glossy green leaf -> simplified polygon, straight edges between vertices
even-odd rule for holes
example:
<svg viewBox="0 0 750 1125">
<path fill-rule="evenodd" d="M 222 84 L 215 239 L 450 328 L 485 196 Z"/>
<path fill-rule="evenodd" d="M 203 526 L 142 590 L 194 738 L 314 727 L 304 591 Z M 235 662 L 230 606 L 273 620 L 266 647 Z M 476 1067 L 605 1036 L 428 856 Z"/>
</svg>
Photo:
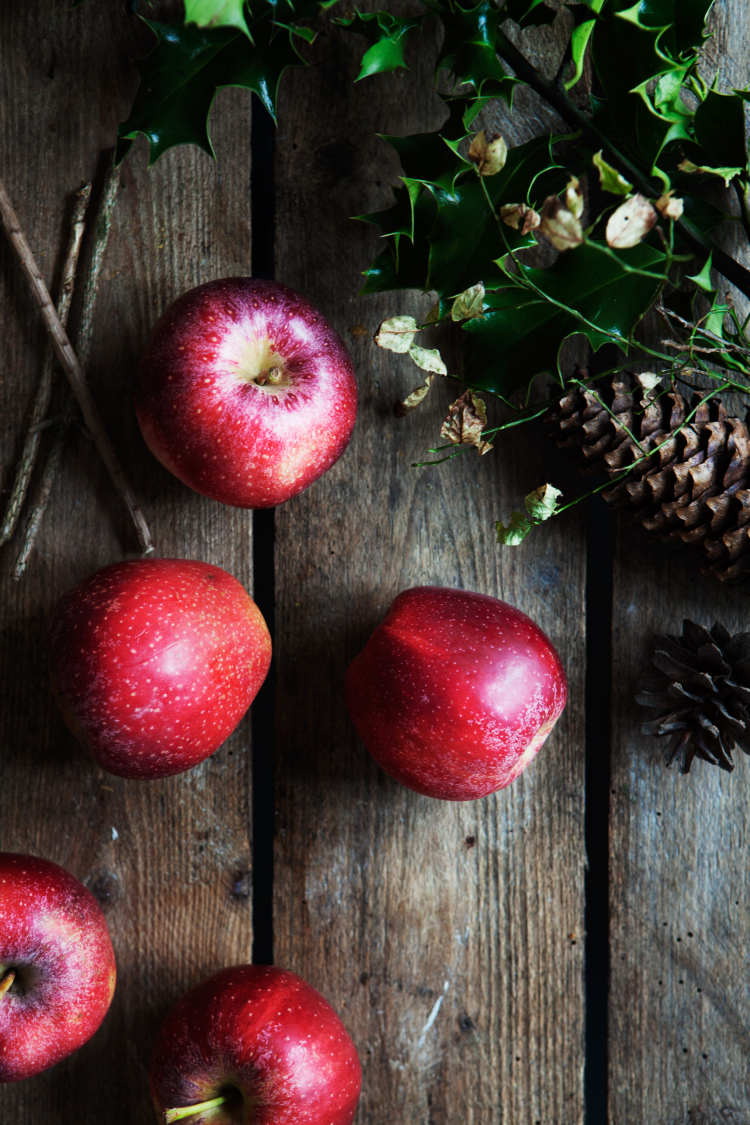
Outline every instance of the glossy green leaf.
<svg viewBox="0 0 750 1125">
<path fill-rule="evenodd" d="M 588 242 L 559 256 L 548 269 L 525 269 L 525 274 L 540 291 L 538 295 L 514 283 L 485 297 L 485 319 L 465 322 L 464 381 L 475 389 L 488 391 L 507 399 L 515 392 L 528 387 L 538 374 L 549 373 L 562 381 L 558 366 L 559 351 L 565 339 L 579 333 L 587 337 L 594 350 L 615 339 L 625 348 L 637 323 L 651 305 L 660 287 L 657 278 L 629 271 L 642 270 L 658 275 L 663 272 L 664 255 L 644 243 L 630 250 L 607 254 L 604 245 Z M 584 325 L 574 314 L 578 313 L 595 327 Z"/>
<path fill-rule="evenodd" d="M 374 74 L 392 72 L 401 67 L 406 68 L 405 51 L 407 35 L 413 30 L 422 26 L 424 16 L 414 17 L 397 17 L 383 10 L 372 13 L 363 13 L 357 12 L 353 15 L 338 19 L 333 22 L 349 30 L 365 36 L 370 45 L 364 55 L 357 81 Z"/>
<path fill-rule="evenodd" d="M 478 94 L 501 96 L 511 105 L 513 88 L 518 80 L 507 75 L 496 53 L 495 46 L 498 27 L 505 17 L 504 10 L 494 5 L 491 0 L 480 0 L 477 4 L 464 8 L 457 0 L 453 0 L 449 7 L 440 7 L 440 14 L 445 30 L 445 34 L 437 65 L 437 70 L 448 69 L 457 84 L 471 83 Z"/>
<path fill-rule="evenodd" d="M 698 160 L 692 150 L 688 154 L 695 164 L 717 167 L 744 167 L 747 163 L 745 120 L 745 108 L 743 99 L 735 93 L 722 94 L 710 89 L 705 99 L 696 109 L 694 119 L 695 139 L 701 151 Z"/>
<path fill-rule="evenodd" d="M 208 117 L 217 90 L 227 86 L 241 87 L 255 92 L 273 117 L 280 76 L 287 66 L 301 63 L 292 41 L 294 33 L 273 23 L 271 6 L 264 5 L 264 14 L 250 23 L 253 43 L 239 30 L 226 27 L 200 29 L 182 24 L 165 25 L 143 18 L 158 39 L 154 51 L 135 64 L 141 79 L 130 115 L 119 127 L 116 160 L 121 162 L 138 132 L 146 135 L 150 144 L 149 164 L 153 164 L 169 148 L 181 144 L 195 144 L 208 153 L 214 155 L 208 131 Z"/>
<path fill-rule="evenodd" d="M 245 18 L 244 5 L 244 0 L 185 0 L 185 24 L 194 23 L 201 27 L 233 27 L 242 31 L 250 38 L 250 32 Z"/>
<path fill-rule="evenodd" d="M 550 24 L 555 18 L 557 14 L 556 10 L 547 6 L 545 0 L 506 0 L 503 15 L 512 19 L 523 29 L 532 26 L 542 26 Z"/>
<path fill-rule="evenodd" d="M 591 19 L 584 22 L 574 27 L 571 33 L 571 52 L 574 69 L 573 75 L 564 83 L 565 90 L 569 90 L 576 85 L 582 76 L 586 50 L 595 25 L 595 20 Z"/>
<path fill-rule="evenodd" d="M 487 288 L 502 283 L 502 276 L 496 262 L 509 248 L 516 249 L 535 244 L 533 234 L 523 235 L 506 224 L 498 225 L 485 196 L 485 188 L 496 212 L 505 204 L 527 203 L 533 206 L 553 191 L 550 179 L 544 188 L 540 178 L 548 169 L 557 174 L 560 188 L 567 177 L 558 167 L 551 153 L 549 137 L 539 137 L 509 150 L 507 162 L 501 172 L 481 182 L 475 174 L 469 174 L 457 184 L 453 193 L 432 189 L 438 206 L 435 222 L 428 236 L 430 246 L 429 273 L 424 285 L 444 297 L 456 295 L 481 279 Z"/>
</svg>

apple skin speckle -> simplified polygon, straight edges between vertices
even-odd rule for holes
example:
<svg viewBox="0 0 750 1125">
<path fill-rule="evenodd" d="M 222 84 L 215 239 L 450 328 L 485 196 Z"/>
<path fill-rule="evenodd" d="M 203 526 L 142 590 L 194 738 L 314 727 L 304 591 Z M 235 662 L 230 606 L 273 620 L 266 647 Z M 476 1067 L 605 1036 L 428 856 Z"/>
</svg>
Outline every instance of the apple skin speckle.
<svg viewBox="0 0 750 1125">
<path fill-rule="evenodd" d="M 115 989 L 116 971 L 114 954 L 102 910 L 92 893 L 67 871 L 50 861 L 27 855 L 0 852 L 0 981 L 14 969 L 16 978 L 0 1000 L 0 1083 L 22 1080 L 46 1070 L 79 1049 L 99 1028 L 108 1010 Z"/>
<path fill-rule="evenodd" d="M 440 587 L 417 587 L 401 592 L 361 653 L 352 662 L 345 677 L 345 698 L 353 724 L 369 752 L 389 775 L 420 794 L 449 801 L 474 800 L 507 786 L 529 765 L 562 712 L 567 698 L 566 678 L 560 659 L 548 638 L 529 617 L 507 603 L 482 594 Z"/>
<path fill-rule="evenodd" d="M 81 743 L 106 770 L 121 777 L 151 779 L 170 776 L 192 768 L 217 750 L 239 723 L 266 677 L 271 661 L 271 640 L 261 613 L 239 581 L 217 566 L 190 560 L 148 558 L 117 563 L 91 574 L 64 596 L 51 619 L 49 638 L 51 685 L 65 721 Z"/>
<path fill-rule="evenodd" d="M 236 507 L 259 509 L 275 507 L 307 488 L 336 462 L 348 445 L 356 419 L 357 389 L 353 366 L 341 338 L 322 314 L 302 295 L 275 281 L 238 277 L 209 282 L 183 294 L 166 310 L 152 331 L 140 364 L 136 385 L 135 408 L 145 441 L 158 460 L 189 487 L 208 497 Z"/>
<path fill-rule="evenodd" d="M 295 973 L 274 966 L 241 965 L 221 970 L 192 989 L 169 1012 L 158 1033 L 150 1063 L 151 1096 L 159 1121 L 167 1109 L 199 1104 L 234 1090 L 238 1099 L 189 1118 L 191 1124 L 222 1125 L 256 1122 L 277 1125 L 352 1125 L 361 1090 L 361 1068 L 356 1049 L 335 1011 L 317 991 Z"/>
</svg>

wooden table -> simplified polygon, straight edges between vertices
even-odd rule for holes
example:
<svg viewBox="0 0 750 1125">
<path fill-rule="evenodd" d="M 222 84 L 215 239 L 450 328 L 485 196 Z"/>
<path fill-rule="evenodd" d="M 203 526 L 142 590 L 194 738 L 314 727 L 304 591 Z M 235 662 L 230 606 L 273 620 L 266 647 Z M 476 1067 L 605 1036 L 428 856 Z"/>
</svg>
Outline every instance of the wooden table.
<svg viewBox="0 0 750 1125">
<path fill-rule="evenodd" d="M 245 91 L 222 91 L 210 120 L 218 164 L 193 147 L 172 150 L 149 171 L 142 139 L 125 162 L 97 312 L 89 382 L 143 503 L 161 554 L 204 559 L 234 572 L 275 619 L 275 721 L 271 688 L 218 754 L 187 775 L 148 784 L 111 778 L 92 764 L 63 727 L 46 684 L 45 629 L 53 604 L 70 585 L 102 565 L 134 554 L 132 535 L 91 442 L 75 433 L 26 579 L 9 580 L 19 537 L 2 551 L 2 761 L 0 848 L 50 857 L 86 883 L 103 904 L 119 962 L 118 992 L 103 1028 L 81 1052 L 37 1078 L 0 1089 L 0 1122 L 16 1125 L 140 1125 L 151 1120 L 146 1072 L 154 1032 L 170 1004 L 212 969 L 257 957 L 297 970 L 330 999 L 355 1039 L 365 1071 L 358 1125 L 579 1125 L 588 1096 L 589 1125 L 739 1125 L 750 1121 L 750 992 L 746 962 L 750 865 L 746 761 L 730 777 L 698 762 L 688 780 L 664 772 L 658 744 L 641 737 L 632 684 L 646 667 L 653 631 L 679 632 L 683 616 L 746 630 L 747 598 L 687 571 L 680 559 L 652 550 L 629 528 L 618 527 L 608 553 L 606 517 L 569 513 L 514 550 L 495 546 L 492 526 L 544 479 L 580 487 L 532 427 L 511 431 L 488 457 L 465 456 L 433 470 L 411 468 L 433 441 L 455 388 L 442 384 L 423 409 L 397 422 L 390 408 L 416 381 L 407 363 L 348 330 L 427 305 L 416 293 L 359 298 L 360 276 L 377 247 L 374 230 L 347 217 L 383 207 L 399 171 L 392 152 L 374 135 L 434 129 L 442 114 L 430 87 L 431 50 L 412 46 L 413 69 L 353 86 L 361 42 L 326 25 L 311 53 L 315 65 L 284 77 L 275 150 Z M 273 515 L 231 510 L 192 494 L 158 465 L 143 446 L 131 406 L 132 373 L 152 322 L 178 293 L 211 277 L 271 271 L 305 293 L 328 314 L 348 343 L 360 378 L 361 414 L 350 450 L 326 477 Z M 441 804 L 404 790 L 377 769 L 354 734 L 341 697 L 344 670 L 400 589 L 426 583 L 464 587 L 508 599 L 540 622 L 562 654 L 571 683 L 569 708 L 539 758 L 511 788 L 475 804 Z M 68 13 L 64 0 L 40 0 L 0 10 L 0 172 L 48 283 L 55 284 L 72 196 L 86 179 L 101 184 L 102 158 L 130 104 L 136 81 L 128 59 L 148 42 L 120 0 L 94 0 Z M 2 485 L 9 488 L 44 350 L 43 334 L 14 258 L 0 243 Z M 718 0 L 711 51 L 725 81 L 744 86 L 750 59 L 746 14 L 741 0 Z M 535 127 L 530 100 L 512 128 Z M 158 19 L 180 10 L 169 2 L 155 7 Z M 612 662 L 611 736 L 606 678 Z"/>
</svg>

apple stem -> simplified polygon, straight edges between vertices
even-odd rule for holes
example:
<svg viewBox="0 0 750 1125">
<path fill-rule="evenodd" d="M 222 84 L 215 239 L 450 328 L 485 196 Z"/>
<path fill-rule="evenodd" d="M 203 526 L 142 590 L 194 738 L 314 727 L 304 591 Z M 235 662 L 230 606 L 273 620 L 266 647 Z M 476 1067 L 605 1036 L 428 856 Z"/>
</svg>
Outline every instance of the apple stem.
<svg viewBox="0 0 750 1125">
<path fill-rule="evenodd" d="M 165 1110 L 163 1116 L 164 1125 L 170 1125 L 174 1122 L 193 1116 L 220 1105 L 230 1100 L 231 1095 L 223 1095 L 194 1105 Z"/>
<path fill-rule="evenodd" d="M 268 369 L 261 371 L 255 378 L 255 384 L 262 386 L 268 382 L 273 385 L 279 385 L 283 380 L 285 375 L 285 371 L 277 365 Z"/>
<path fill-rule="evenodd" d="M 15 970 L 10 970 L 6 977 L 0 982 L 0 998 L 8 991 L 14 980 L 16 975 Z"/>
</svg>

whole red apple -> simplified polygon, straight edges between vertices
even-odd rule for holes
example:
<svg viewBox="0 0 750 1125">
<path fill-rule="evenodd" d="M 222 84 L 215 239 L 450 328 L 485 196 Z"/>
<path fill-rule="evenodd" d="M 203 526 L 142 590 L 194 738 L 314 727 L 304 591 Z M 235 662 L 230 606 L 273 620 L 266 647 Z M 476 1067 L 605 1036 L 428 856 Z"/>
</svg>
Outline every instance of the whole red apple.
<svg viewBox="0 0 750 1125">
<path fill-rule="evenodd" d="M 271 640 L 263 616 L 240 582 L 221 568 L 197 561 L 158 558 L 133 560 L 107 566 L 84 579 L 64 596 L 52 617 L 49 640 L 52 687 L 66 723 L 83 745 L 108 772 L 127 778 L 158 778 L 180 773 L 198 764 L 220 747 L 244 715 L 268 673 L 271 657 Z"/>
<path fill-rule="evenodd" d="M 109 1007 L 115 989 L 116 969 L 113 950 L 102 911 L 94 896 L 73 876 L 53 862 L 25 855 L 0 852 L 0 1082 L 11 1082 L 30 1077 L 56 1064 L 86 1043 L 100 1026 Z"/>
<path fill-rule="evenodd" d="M 237 277 L 208 282 L 183 294 L 165 311 L 153 330 L 139 368 L 135 398 L 136 412 L 146 444 L 167 469 L 199 493 L 233 506 L 256 509 L 277 506 L 307 488 L 337 461 L 349 442 L 356 418 L 357 392 L 354 371 L 343 342 L 324 316 L 302 295 L 274 281 Z"/>
<path fill-rule="evenodd" d="M 371 754 L 387 773 L 418 793 L 446 800 L 474 800 L 509 785 L 531 762 L 565 706 L 567 691 L 563 667 L 549 639 L 528 616 L 503 601 L 477 593 L 438 587 L 415 587 L 398 595 L 388 614 L 350 666 L 345 679 L 345 698 L 354 726 Z"/>
<path fill-rule="evenodd" d="M 150 1090 L 159 1121 L 167 1123 L 185 1119 L 192 1125 L 351 1125 L 361 1091 L 361 1069 L 356 1049 L 336 1013 L 320 994 L 296 974 L 278 967 L 241 965 L 219 971 L 188 992 L 169 1013 L 159 1031 L 150 1062 Z"/>
</svg>

